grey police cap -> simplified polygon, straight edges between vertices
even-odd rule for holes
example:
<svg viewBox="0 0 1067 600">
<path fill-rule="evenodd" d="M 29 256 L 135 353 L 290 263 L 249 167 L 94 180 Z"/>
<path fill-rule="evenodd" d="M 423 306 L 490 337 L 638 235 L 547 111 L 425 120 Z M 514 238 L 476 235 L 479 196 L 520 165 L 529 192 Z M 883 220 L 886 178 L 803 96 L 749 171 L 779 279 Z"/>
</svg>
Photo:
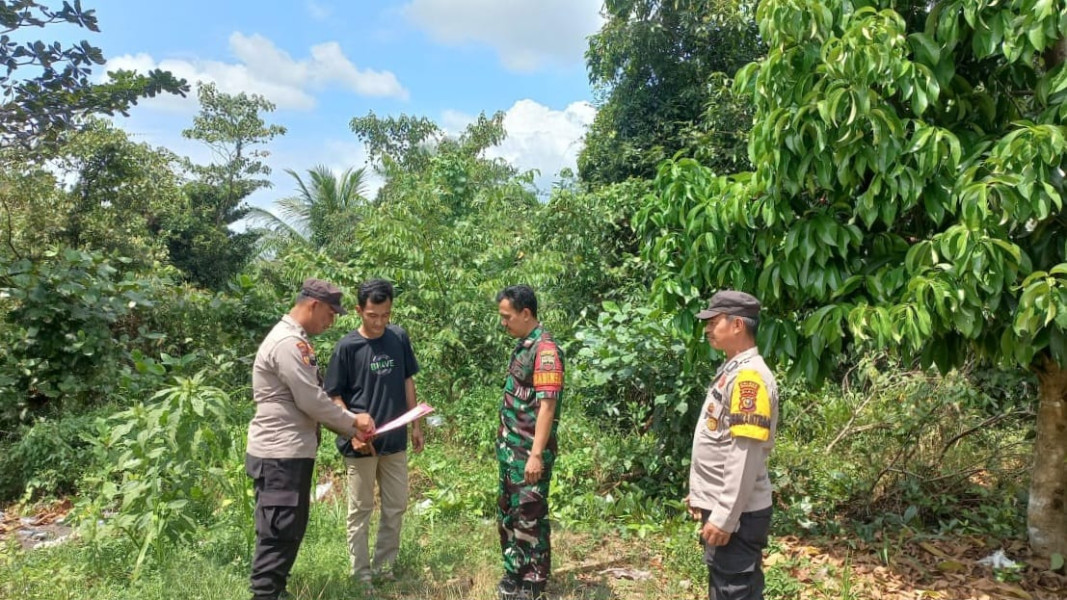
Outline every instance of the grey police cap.
<svg viewBox="0 0 1067 600">
<path fill-rule="evenodd" d="M 341 290 L 332 284 L 323 280 L 312 278 L 308 278 L 303 283 L 300 293 L 300 297 L 316 299 L 325 303 L 336 313 L 340 315 L 347 315 L 347 310 L 341 305 L 342 295 Z"/>
<path fill-rule="evenodd" d="M 729 290 L 724 290 L 713 295 L 707 308 L 696 315 L 698 319 L 703 320 L 709 319 L 719 314 L 741 317 L 758 318 L 761 307 L 760 302 L 753 296 L 744 292 Z"/>
</svg>

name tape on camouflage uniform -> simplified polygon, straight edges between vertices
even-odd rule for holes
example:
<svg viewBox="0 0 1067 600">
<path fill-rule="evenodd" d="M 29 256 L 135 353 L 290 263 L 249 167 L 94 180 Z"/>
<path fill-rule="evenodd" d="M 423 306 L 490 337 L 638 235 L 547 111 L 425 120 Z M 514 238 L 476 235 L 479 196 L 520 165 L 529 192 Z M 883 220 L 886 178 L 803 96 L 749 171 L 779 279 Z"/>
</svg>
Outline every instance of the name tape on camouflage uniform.
<svg viewBox="0 0 1067 600">
<path fill-rule="evenodd" d="M 534 374 L 534 384 L 536 388 L 551 386 L 560 387 L 563 383 L 563 374 L 557 371 L 552 371 L 548 372 L 538 372 Z"/>
</svg>

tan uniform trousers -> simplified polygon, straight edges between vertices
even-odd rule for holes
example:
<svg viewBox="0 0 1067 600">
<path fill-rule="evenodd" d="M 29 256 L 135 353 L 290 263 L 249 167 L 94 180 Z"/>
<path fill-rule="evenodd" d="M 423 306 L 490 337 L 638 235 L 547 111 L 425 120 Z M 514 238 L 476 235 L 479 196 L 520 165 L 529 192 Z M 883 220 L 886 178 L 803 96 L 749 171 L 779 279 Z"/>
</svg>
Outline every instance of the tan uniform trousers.
<svg viewBox="0 0 1067 600">
<path fill-rule="evenodd" d="M 369 579 L 373 572 L 391 571 L 398 556 L 403 515 L 406 510 L 408 501 L 408 473 L 406 451 L 382 456 L 372 456 L 356 458 L 345 457 L 349 497 L 347 518 L 348 544 L 353 576 L 360 579 Z M 379 490 L 380 507 L 380 520 L 374 554 L 373 571 L 369 553 L 369 525 L 374 506 L 374 491 L 376 482 Z"/>
</svg>

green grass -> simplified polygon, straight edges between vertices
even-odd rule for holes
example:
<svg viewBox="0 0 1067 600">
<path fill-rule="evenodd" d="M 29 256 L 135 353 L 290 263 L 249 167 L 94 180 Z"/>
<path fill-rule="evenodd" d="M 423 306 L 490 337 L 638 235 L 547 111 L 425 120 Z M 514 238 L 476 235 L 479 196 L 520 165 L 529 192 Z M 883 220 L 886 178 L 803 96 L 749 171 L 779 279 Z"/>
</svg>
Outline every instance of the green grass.
<svg viewBox="0 0 1067 600">
<path fill-rule="evenodd" d="M 406 519 L 395 583 L 379 585 L 371 597 L 357 582 L 350 581 L 345 539 L 343 504 L 315 505 L 307 534 L 288 586 L 296 598 L 323 600 L 359 598 L 494 599 L 494 587 L 500 573 L 495 522 L 481 519 L 430 520 L 410 513 Z M 118 544 L 100 549 L 95 555 L 89 547 L 79 544 L 29 552 L 17 550 L 12 541 L 3 549 L 0 561 L 0 598 L 52 600 L 84 599 L 105 600 L 131 599 L 146 600 L 160 599 L 217 600 L 246 597 L 249 548 L 240 532 L 208 534 L 204 542 L 171 551 L 164 564 L 151 564 L 136 582 L 130 580 L 130 555 Z M 554 598 L 608 599 L 613 598 L 659 598 L 666 589 L 682 590 L 668 581 L 685 579 L 684 574 L 658 570 L 653 580 L 639 582 L 611 580 L 597 572 L 609 567 L 656 570 L 648 564 L 668 539 L 611 539 L 581 531 L 554 531 L 555 572 L 551 591 Z"/>
<path fill-rule="evenodd" d="M 310 600 L 346 600 L 366 597 L 388 599 L 493 599 L 500 572 L 499 545 L 491 502 L 495 489 L 495 463 L 466 455 L 462 450 L 435 443 L 426 453 L 412 458 L 412 504 L 405 518 L 396 582 L 379 585 L 371 595 L 350 577 L 345 536 L 345 505 L 337 493 L 326 502 L 313 505 L 309 528 L 288 585 L 295 598 Z M 247 580 L 252 546 L 251 523 L 241 529 L 225 528 L 200 532 L 200 541 L 167 550 L 162 563 L 151 560 L 135 582 L 131 577 L 135 552 L 119 540 L 94 547 L 78 542 L 44 550 L 22 551 L 12 540 L 0 548 L 0 598 L 46 600 L 164 600 L 217 600 L 249 597 Z M 642 538 L 627 532 L 625 524 L 604 522 L 591 514 L 586 523 L 553 528 L 553 575 L 549 597 L 594 600 L 621 598 L 699 598 L 706 585 L 693 525 L 674 523 Z M 599 573 L 612 566 L 652 572 L 652 579 L 641 581 L 618 579 Z M 424 498 L 435 502 L 428 510 L 415 508 Z"/>
</svg>

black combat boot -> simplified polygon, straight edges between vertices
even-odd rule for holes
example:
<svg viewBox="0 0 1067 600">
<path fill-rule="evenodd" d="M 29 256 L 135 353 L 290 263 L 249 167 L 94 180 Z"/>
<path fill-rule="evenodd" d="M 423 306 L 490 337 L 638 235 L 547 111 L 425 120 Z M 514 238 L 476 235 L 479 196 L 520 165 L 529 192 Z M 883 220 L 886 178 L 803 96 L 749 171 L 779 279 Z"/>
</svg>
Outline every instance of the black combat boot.
<svg viewBox="0 0 1067 600">
<path fill-rule="evenodd" d="M 517 600 L 546 600 L 547 597 L 545 593 L 546 581 L 540 581 L 535 582 L 527 581 L 523 581 L 520 585 L 518 595 L 516 596 Z"/>
<path fill-rule="evenodd" d="M 519 597 L 520 587 L 516 578 L 512 575 L 506 572 L 498 584 L 497 588 L 499 600 L 515 600 Z"/>
</svg>

